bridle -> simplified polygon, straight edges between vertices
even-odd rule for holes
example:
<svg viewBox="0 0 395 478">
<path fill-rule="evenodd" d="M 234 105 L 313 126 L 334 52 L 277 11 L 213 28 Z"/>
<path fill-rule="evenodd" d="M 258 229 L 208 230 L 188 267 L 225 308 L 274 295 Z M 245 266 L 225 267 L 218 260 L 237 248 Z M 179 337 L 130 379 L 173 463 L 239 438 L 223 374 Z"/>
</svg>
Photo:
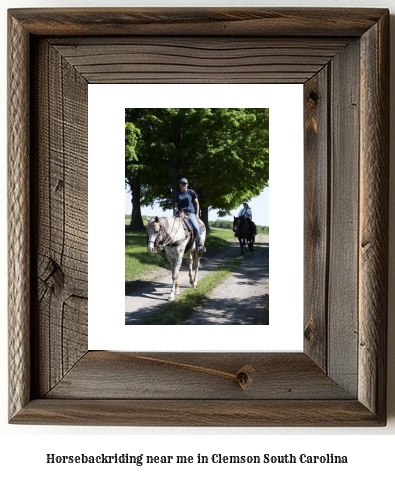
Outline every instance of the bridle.
<svg viewBox="0 0 395 478">
<path fill-rule="evenodd" d="M 161 250 L 172 241 L 171 237 L 176 221 L 173 222 L 173 225 L 170 233 L 168 234 L 160 218 L 158 218 L 159 226 L 159 230 L 156 237 L 154 241 L 150 241 L 148 238 L 147 244 L 152 243 L 154 244 L 154 250 L 156 251 Z M 160 244 L 160 243 L 162 240 L 166 241 L 162 244 Z M 181 223 L 179 220 L 179 226 L 179 228 Z"/>
<path fill-rule="evenodd" d="M 245 231 L 244 230 L 248 228 L 247 222 L 245 216 L 241 216 L 236 218 L 237 222 L 236 225 L 234 220 L 234 227 L 233 229 L 236 234 L 238 233 L 241 234 Z M 241 224 L 240 225 L 240 220 L 243 219 L 243 223 Z"/>
<path fill-rule="evenodd" d="M 159 219 L 159 230 L 156 236 L 155 240 L 151 241 L 153 240 L 150 241 L 148 237 L 147 242 L 147 244 L 153 243 L 154 245 L 154 250 L 156 251 L 160 249 L 159 242 L 162 240 L 165 233 L 165 230 L 163 224 L 162 224 Z"/>
</svg>

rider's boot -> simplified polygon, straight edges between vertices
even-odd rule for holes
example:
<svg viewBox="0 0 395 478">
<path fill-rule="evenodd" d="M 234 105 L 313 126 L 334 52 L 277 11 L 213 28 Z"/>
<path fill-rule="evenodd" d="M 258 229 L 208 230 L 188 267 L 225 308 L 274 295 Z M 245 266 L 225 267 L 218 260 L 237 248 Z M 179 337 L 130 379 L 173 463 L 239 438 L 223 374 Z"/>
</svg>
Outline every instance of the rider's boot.
<svg viewBox="0 0 395 478">
<path fill-rule="evenodd" d="M 199 237 L 197 237 L 196 242 L 198 250 L 199 255 L 204 254 L 202 253 L 206 252 L 206 248 L 202 245 L 201 240 L 201 238 Z"/>
</svg>

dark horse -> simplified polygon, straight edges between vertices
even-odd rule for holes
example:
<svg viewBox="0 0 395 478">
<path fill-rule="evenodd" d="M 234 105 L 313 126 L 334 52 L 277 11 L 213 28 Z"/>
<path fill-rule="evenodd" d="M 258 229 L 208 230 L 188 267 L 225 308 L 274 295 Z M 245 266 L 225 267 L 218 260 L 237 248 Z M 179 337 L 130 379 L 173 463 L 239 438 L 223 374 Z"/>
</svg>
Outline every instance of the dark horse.
<svg viewBox="0 0 395 478">
<path fill-rule="evenodd" d="M 233 225 L 233 229 L 239 241 L 241 249 L 241 255 L 243 255 L 246 242 L 247 242 L 250 253 L 253 253 L 253 245 L 255 241 L 255 237 L 252 229 L 244 217 L 240 216 L 241 217 L 234 217 Z"/>
</svg>

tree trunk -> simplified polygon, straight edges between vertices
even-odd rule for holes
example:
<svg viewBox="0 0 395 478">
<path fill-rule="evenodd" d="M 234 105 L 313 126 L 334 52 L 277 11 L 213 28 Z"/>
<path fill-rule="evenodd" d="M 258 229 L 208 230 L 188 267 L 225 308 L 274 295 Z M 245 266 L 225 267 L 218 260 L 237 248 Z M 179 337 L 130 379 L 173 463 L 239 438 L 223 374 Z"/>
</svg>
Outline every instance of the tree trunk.
<svg viewBox="0 0 395 478">
<path fill-rule="evenodd" d="M 173 197 L 172 198 L 173 203 L 174 203 L 174 199 L 176 194 L 180 191 L 179 182 L 179 174 L 172 172 L 171 179 L 171 184 Z"/>
<path fill-rule="evenodd" d="M 181 190 L 179 185 L 181 177 L 180 174 L 180 168 L 181 162 L 178 156 L 178 151 L 176 151 L 175 155 L 170 158 L 170 182 L 172 190 L 172 196 L 173 194 L 172 201 L 174 206 L 174 198 L 176 194 Z M 178 140 L 176 136 L 173 140 L 175 147 L 178 148 Z"/>
<path fill-rule="evenodd" d="M 132 231 L 139 231 L 145 229 L 141 213 L 141 208 L 140 201 L 141 197 L 140 184 L 140 180 L 138 175 L 132 179 L 128 179 L 131 190 L 132 196 L 132 207 L 131 222 L 129 228 Z"/>
<path fill-rule="evenodd" d="M 209 208 L 204 206 L 201 206 L 200 209 L 200 217 L 203 222 L 205 225 L 207 231 L 211 230 L 210 229 L 209 224 Z"/>
</svg>

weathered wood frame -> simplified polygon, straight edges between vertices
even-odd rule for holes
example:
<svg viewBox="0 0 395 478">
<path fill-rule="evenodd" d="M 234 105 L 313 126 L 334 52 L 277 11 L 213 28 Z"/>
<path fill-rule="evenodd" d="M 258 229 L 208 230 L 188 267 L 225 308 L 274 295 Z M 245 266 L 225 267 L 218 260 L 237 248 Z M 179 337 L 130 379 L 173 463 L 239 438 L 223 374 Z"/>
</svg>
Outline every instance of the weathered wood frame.
<svg viewBox="0 0 395 478">
<path fill-rule="evenodd" d="M 227 426 L 381 426 L 386 424 L 386 353 L 389 125 L 389 13 L 382 9 L 16 9 L 9 12 L 9 422 L 29 424 Z M 305 347 L 303 353 L 175 353 L 137 354 L 87 350 L 87 84 L 91 82 L 204 82 L 305 83 Z"/>
</svg>

